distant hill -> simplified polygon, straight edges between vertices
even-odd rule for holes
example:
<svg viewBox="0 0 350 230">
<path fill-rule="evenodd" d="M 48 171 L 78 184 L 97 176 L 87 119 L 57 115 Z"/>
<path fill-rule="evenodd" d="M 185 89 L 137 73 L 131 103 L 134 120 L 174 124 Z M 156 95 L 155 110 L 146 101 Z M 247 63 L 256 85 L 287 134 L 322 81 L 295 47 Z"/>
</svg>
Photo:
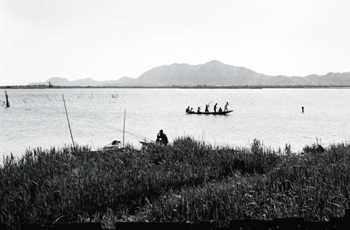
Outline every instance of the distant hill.
<svg viewBox="0 0 350 230">
<path fill-rule="evenodd" d="M 214 60 L 204 64 L 199 65 L 177 64 L 166 65 L 154 68 L 144 73 L 137 78 L 123 77 L 117 80 L 103 81 L 96 81 L 90 78 L 73 81 L 57 77 L 51 78 L 42 83 L 32 83 L 29 85 L 40 84 L 50 84 L 64 86 L 160 86 L 196 86 L 200 85 L 213 86 L 307 86 L 330 86 L 334 85 L 339 86 L 350 86 L 350 72 L 342 73 L 329 73 L 326 75 L 311 75 L 303 77 L 295 76 L 271 76 L 256 72 L 247 68 L 228 65 Z"/>
<path fill-rule="evenodd" d="M 90 78 L 81 79 L 73 81 L 70 81 L 64 78 L 58 77 L 53 77 L 43 82 L 30 83 L 29 85 L 36 85 L 43 84 L 48 85 L 50 82 L 52 85 L 61 86 L 95 86 L 100 84 L 100 82 L 92 79 Z"/>
</svg>

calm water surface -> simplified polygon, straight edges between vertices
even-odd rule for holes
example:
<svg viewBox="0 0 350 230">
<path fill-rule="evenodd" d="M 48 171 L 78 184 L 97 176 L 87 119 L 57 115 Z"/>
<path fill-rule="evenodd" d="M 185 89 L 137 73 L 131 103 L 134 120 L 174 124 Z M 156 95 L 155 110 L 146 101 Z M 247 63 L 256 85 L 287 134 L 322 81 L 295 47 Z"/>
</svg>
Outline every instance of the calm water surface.
<svg viewBox="0 0 350 230">
<path fill-rule="evenodd" d="M 350 89 L 345 89 L 7 89 L 11 107 L 6 109 L 2 103 L 5 99 L 3 91 L 0 96 L 0 129 L 0 151 L 1 161 L 3 156 L 12 153 L 16 156 L 20 156 L 28 149 L 39 147 L 48 148 L 52 146 L 61 147 L 67 144 L 72 144 L 62 97 L 64 95 L 74 139 L 79 145 L 88 145 L 95 149 L 102 147 L 115 139 L 123 141 L 123 131 L 124 111 L 126 111 L 126 131 L 125 142 L 140 148 L 139 140 L 154 140 L 159 130 L 163 129 L 171 143 L 175 138 L 188 135 L 198 140 L 205 141 L 213 145 L 224 145 L 249 148 L 254 138 L 261 140 L 265 146 L 283 150 L 285 144 L 290 144 L 294 151 L 300 151 L 305 145 L 315 143 L 317 140 L 326 146 L 333 143 L 348 142 L 350 135 Z M 235 110 L 227 116 L 199 115 L 188 115 L 184 112 L 187 106 L 191 106 L 195 109 L 199 106 L 204 110 L 206 103 L 211 103 L 211 111 L 215 103 L 223 107 L 226 101 L 230 102 L 229 109 Z M 300 112 L 303 105 L 306 112 Z"/>
</svg>

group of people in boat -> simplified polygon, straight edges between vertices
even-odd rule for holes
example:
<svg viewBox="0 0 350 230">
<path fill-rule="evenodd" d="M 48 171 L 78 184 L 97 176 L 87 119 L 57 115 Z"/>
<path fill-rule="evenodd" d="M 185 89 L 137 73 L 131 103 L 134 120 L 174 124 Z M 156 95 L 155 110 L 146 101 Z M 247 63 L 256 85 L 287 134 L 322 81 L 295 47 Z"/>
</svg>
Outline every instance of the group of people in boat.
<svg viewBox="0 0 350 230">
<path fill-rule="evenodd" d="M 219 113 L 228 111 L 228 106 L 230 105 L 229 102 L 226 102 L 225 107 L 224 105 L 224 109 L 223 111 L 221 107 L 220 106 L 218 110 L 217 111 L 218 105 L 216 102 L 215 104 L 213 110 L 214 108 L 214 113 Z M 195 112 L 192 107 L 188 106 L 186 110 L 187 113 L 193 113 Z M 210 103 L 209 103 L 205 105 L 205 109 L 204 113 L 209 113 L 209 109 Z M 199 107 L 198 106 L 197 113 L 201 113 L 201 108 Z"/>
</svg>

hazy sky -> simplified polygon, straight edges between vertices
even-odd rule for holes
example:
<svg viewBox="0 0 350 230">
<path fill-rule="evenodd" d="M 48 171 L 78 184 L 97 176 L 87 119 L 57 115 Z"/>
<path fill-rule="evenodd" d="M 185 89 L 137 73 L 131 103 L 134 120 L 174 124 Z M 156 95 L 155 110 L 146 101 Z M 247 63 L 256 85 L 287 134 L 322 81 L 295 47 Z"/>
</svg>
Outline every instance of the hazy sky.
<svg viewBox="0 0 350 230">
<path fill-rule="evenodd" d="M 59 77 L 75 80 L 88 77 L 97 80 L 116 80 L 124 76 L 135 78 L 154 67 L 176 63 L 184 63 L 194 65 L 203 64 L 212 60 L 217 60 L 233 66 L 243 66 L 258 72 L 270 75 L 305 76 L 311 74 L 326 74 L 330 72 L 350 72 L 350 1 L 346 0 L 109 0 L 0 0 L 0 85 L 11 85 L 28 84 L 32 82 L 42 82 L 52 77 Z"/>
</svg>

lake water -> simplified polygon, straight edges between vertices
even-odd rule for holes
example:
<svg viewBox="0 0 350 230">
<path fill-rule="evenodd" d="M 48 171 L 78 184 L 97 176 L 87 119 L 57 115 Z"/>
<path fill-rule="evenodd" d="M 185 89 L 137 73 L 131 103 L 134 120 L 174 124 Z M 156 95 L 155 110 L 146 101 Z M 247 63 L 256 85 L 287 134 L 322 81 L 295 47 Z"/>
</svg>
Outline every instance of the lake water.
<svg viewBox="0 0 350 230">
<path fill-rule="evenodd" d="M 62 95 L 64 95 L 74 141 L 80 145 L 88 145 L 95 149 L 100 148 L 114 140 L 123 140 L 123 133 L 124 113 L 126 110 L 125 123 L 125 142 L 140 148 L 139 142 L 145 140 L 155 140 L 158 130 L 163 129 L 171 143 L 176 137 L 187 136 L 215 145 L 224 145 L 249 148 L 254 138 L 263 142 L 265 147 L 279 148 L 284 149 L 285 144 L 290 144 L 293 151 L 301 151 L 304 146 L 318 142 L 326 146 L 333 143 L 348 142 L 350 137 L 350 89 L 344 89 L 118 89 L 88 89 L 8 89 L 10 108 L 4 107 L 5 95 L 4 90 L 0 96 L 0 129 L 0 151 L 1 161 L 3 156 L 12 153 L 16 156 L 21 156 L 26 149 L 39 147 L 48 148 L 52 146 L 60 147 L 71 144 L 71 138 L 68 126 Z M 195 109 L 199 106 L 204 110 L 205 104 L 210 102 L 210 110 L 216 102 L 222 108 L 227 100 L 230 104 L 229 108 L 234 111 L 227 116 L 201 115 L 189 115 L 185 113 L 186 106 L 191 106 Z M 303 105 L 306 112 L 300 112 Z"/>
</svg>

